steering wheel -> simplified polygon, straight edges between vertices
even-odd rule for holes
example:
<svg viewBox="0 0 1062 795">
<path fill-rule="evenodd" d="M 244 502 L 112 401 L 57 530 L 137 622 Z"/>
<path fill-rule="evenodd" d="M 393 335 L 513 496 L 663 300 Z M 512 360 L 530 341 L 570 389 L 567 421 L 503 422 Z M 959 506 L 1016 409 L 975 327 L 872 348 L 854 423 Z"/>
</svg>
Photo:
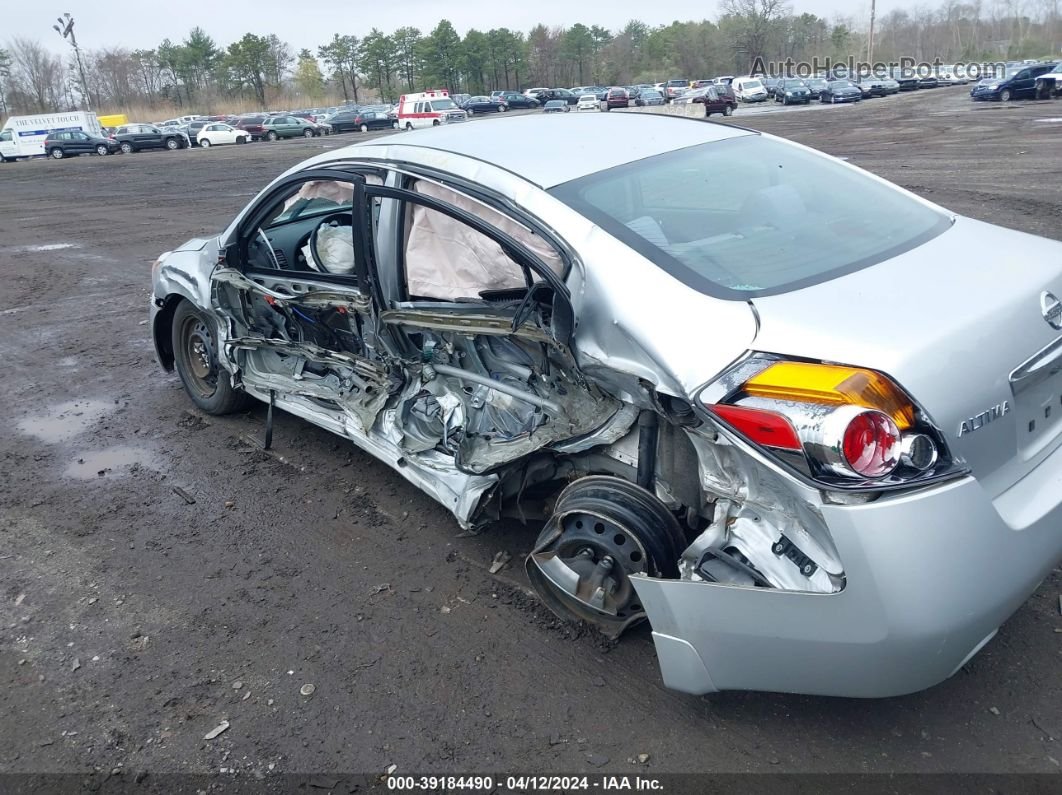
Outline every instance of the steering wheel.
<svg viewBox="0 0 1062 795">
<path fill-rule="evenodd" d="M 320 222 L 312 231 L 309 241 L 311 253 L 317 266 L 325 273 L 331 272 L 323 266 L 323 261 L 318 250 L 318 233 L 321 227 L 329 225 L 353 227 L 351 212 L 347 211 L 328 214 L 322 218 Z"/>
</svg>

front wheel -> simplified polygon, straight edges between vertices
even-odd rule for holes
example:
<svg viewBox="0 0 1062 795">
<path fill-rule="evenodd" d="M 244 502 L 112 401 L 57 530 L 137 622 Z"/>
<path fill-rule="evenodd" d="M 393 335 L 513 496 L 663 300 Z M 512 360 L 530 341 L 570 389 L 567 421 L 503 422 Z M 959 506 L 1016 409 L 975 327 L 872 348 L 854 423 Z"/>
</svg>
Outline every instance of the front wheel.
<svg viewBox="0 0 1062 795">
<path fill-rule="evenodd" d="M 1006 89 L 1001 92 L 1000 97 L 1001 102 L 1007 102 L 1011 101 L 1012 97 L 1012 92 L 1008 89 Z"/>
<path fill-rule="evenodd" d="M 359 129 L 362 133 L 366 133 L 370 130 L 369 129 L 367 125 L 363 123 L 364 124 L 361 124 Z"/>
<path fill-rule="evenodd" d="M 413 126 L 411 122 L 407 122 L 405 126 L 405 130 L 407 131 L 411 131 L 413 130 Z"/>
<path fill-rule="evenodd" d="M 433 127 L 437 127 L 440 126 L 440 121 L 437 119 L 432 121 L 434 122 L 432 123 Z"/>
<path fill-rule="evenodd" d="M 165 146 L 167 149 L 172 151 L 180 148 L 180 144 L 176 138 L 170 138 L 165 141 Z"/>
<path fill-rule="evenodd" d="M 505 112 L 508 110 L 508 106 L 504 104 L 503 104 L 499 106 L 498 111 L 499 112 Z"/>
<path fill-rule="evenodd" d="M 97 155 L 102 156 L 106 156 L 108 153 L 108 149 L 106 145 L 101 144 L 96 147 L 96 151 Z"/>
<path fill-rule="evenodd" d="M 208 138 L 199 139 L 199 146 L 203 148 L 208 148 L 212 145 L 210 140 Z"/>
<path fill-rule="evenodd" d="M 176 368 L 186 391 L 197 407 L 209 414 L 216 415 L 228 414 L 246 407 L 249 402 L 249 396 L 233 388 L 227 373 L 217 362 L 216 324 L 187 301 L 181 301 L 174 314 L 172 329 L 172 343 Z"/>
<path fill-rule="evenodd" d="M 54 148 L 49 152 L 50 156 L 54 159 L 62 159 L 65 155 L 64 151 L 60 148 Z"/>
<path fill-rule="evenodd" d="M 266 136 L 267 140 L 274 142 L 278 140 L 278 134 L 274 131 L 269 131 Z"/>
<path fill-rule="evenodd" d="M 310 138 L 315 136 L 314 130 L 310 128 L 306 128 L 303 133 L 303 137 Z"/>
<path fill-rule="evenodd" d="M 723 116 L 731 116 L 733 113 L 733 108 L 729 105 L 728 105 L 724 108 L 723 112 Z"/>
<path fill-rule="evenodd" d="M 401 126 L 399 122 L 398 121 L 394 121 L 392 125 L 392 128 L 396 130 L 400 130 Z"/>
</svg>

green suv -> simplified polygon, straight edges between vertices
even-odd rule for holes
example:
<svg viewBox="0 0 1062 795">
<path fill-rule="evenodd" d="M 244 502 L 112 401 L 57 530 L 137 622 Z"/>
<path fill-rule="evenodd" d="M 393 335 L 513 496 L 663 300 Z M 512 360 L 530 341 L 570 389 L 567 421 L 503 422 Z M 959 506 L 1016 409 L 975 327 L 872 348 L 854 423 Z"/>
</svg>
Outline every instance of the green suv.
<svg viewBox="0 0 1062 795">
<path fill-rule="evenodd" d="M 272 141 L 282 138 L 305 137 L 309 138 L 319 134 L 315 125 L 311 121 L 288 115 L 268 117 L 262 121 L 264 131 L 260 136 Z"/>
</svg>

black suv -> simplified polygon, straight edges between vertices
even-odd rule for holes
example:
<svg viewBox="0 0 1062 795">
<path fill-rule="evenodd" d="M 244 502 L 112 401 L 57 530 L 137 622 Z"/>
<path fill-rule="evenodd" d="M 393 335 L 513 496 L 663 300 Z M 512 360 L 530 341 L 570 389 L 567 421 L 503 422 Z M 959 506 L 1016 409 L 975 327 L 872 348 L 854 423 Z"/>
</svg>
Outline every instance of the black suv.
<svg viewBox="0 0 1062 795">
<path fill-rule="evenodd" d="M 84 154 L 93 154 L 102 155 L 113 154 L 119 151 L 119 145 L 113 140 L 89 134 L 79 130 L 51 133 L 45 140 L 44 148 L 47 155 L 55 159 Z"/>
<path fill-rule="evenodd" d="M 146 149 L 160 149 L 177 150 L 189 146 L 189 139 L 179 129 L 161 128 L 148 124 L 126 124 L 118 128 L 112 137 L 118 144 L 122 152 L 126 154 Z"/>
</svg>

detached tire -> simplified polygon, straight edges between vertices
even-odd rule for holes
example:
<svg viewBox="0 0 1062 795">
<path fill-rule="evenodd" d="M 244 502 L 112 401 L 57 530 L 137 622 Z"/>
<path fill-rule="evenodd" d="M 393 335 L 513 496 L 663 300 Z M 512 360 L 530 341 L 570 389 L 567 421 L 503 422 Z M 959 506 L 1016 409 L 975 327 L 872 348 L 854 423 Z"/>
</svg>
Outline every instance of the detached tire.
<svg viewBox="0 0 1062 795">
<path fill-rule="evenodd" d="M 172 327 L 172 344 L 176 368 L 185 389 L 195 405 L 208 414 L 223 415 L 242 410 L 249 405 L 252 398 L 245 393 L 234 389 L 231 385 L 228 372 L 217 363 L 216 323 L 186 300 L 182 300 L 175 310 Z"/>
</svg>

